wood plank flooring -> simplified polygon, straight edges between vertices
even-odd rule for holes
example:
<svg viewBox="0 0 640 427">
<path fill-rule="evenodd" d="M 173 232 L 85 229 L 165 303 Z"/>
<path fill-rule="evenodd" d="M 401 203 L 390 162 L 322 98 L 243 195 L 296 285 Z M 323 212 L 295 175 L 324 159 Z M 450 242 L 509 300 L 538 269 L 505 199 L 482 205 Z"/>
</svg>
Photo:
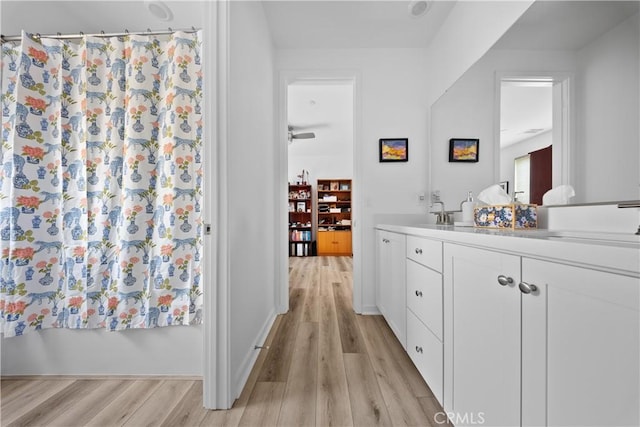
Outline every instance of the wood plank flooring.
<svg viewBox="0 0 640 427">
<path fill-rule="evenodd" d="M 209 411 L 202 408 L 202 384 L 200 380 L 182 379 L 136 379 L 115 377 L 106 379 L 68 378 L 3 378 L 0 385 L 0 426 L 15 426 L 266 426 L 436 426 L 443 416 L 434 417 L 442 409 L 382 317 L 356 315 L 352 309 L 352 259 L 348 257 L 292 257 L 290 261 L 290 309 L 287 314 L 278 316 L 265 344 L 270 348 L 262 350 L 241 395 L 229 411 Z"/>
</svg>

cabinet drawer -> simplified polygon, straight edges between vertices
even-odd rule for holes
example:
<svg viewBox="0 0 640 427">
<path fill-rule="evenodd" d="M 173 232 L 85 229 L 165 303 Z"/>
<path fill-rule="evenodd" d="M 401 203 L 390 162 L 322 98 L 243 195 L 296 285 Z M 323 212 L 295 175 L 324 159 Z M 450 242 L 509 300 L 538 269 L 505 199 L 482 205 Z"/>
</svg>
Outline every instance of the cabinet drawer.
<svg viewBox="0 0 640 427">
<path fill-rule="evenodd" d="M 406 260 L 407 300 L 407 305 L 420 320 L 435 334 L 438 339 L 442 340 L 443 334 L 443 294 L 442 275 L 411 260 Z"/>
<path fill-rule="evenodd" d="M 407 351 L 411 359 L 441 405 L 443 402 L 443 343 L 425 327 L 412 312 L 411 310 L 407 310 Z"/>
<path fill-rule="evenodd" d="M 407 236 L 407 257 L 413 260 L 437 271 L 442 273 L 442 242 L 414 236 Z"/>
</svg>

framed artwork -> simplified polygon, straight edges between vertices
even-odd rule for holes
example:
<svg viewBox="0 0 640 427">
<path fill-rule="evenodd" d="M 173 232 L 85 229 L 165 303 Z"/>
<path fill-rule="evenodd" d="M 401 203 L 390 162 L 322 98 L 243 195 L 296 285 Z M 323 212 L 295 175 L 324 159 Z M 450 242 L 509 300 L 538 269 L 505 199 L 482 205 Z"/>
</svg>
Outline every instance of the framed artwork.
<svg viewBox="0 0 640 427">
<path fill-rule="evenodd" d="M 479 158 L 479 139 L 471 139 L 453 138 L 449 140 L 449 162 L 478 162 Z"/>
<path fill-rule="evenodd" d="M 384 138 L 379 140 L 379 162 L 408 162 L 408 138 L 394 138 L 388 139 Z"/>
<path fill-rule="evenodd" d="M 330 190 L 333 191 L 339 191 L 339 182 L 335 181 L 331 181 L 330 186 Z"/>
</svg>

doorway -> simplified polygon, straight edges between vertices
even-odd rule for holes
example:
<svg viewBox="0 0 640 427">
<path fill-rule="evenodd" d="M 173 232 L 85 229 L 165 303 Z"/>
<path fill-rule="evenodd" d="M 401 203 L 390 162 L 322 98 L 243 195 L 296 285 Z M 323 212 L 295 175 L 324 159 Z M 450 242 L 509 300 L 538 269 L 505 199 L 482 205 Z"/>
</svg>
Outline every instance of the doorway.
<svg viewBox="0 0 640 427">
<path fill-rule="evenodd" d="M 278 236 L 276 252 L 279 256 L 278 268 L 279 274 L 276 292 L 276 301 L 279 313 L 285 313 L 289 308 L 289 257 L 290 251 L 289 208 L 289 183 L 306 182 L 311 185 L 312 209 L 312 240 L 317 241 L 318 225 L 318 199 L 317 180 L 351 180 L 351 242 L 353 257 L 353 306 L 357 313 L 361 299 L 359 244 L 360 236 L 358 225 L 359 210 L 357 136 L 358 132 L 357 73 L 349 73 L 338 75 L 331 73 L 300 73 L 292 72 L 283 74 L 280 83 L 280 116 L 278 142 L 280 146 L 279 188 L 282 192 L 279 216 L 279 227 L 283 227 Z M 295 135 L 303 134 L 302 138 L 290 137 L 290 131 Z"/>
<path fill-rule="evenodd" d="M 571 150 L 573 134 L 572 129 L 572 76 L 566 73 L 553 73 L 538 76 L 525 73 L 518 75 L 497 73 L 497 95 L 496 134 L 499 135 L 496 157 L 500 161 L 497 170 L 498 179 L 512 196 L 516 196 L 520 202 L 541 204 L 542 195 L 549 189 L 562 184 L 569 184 L 570 178 Z"/>
</svg>

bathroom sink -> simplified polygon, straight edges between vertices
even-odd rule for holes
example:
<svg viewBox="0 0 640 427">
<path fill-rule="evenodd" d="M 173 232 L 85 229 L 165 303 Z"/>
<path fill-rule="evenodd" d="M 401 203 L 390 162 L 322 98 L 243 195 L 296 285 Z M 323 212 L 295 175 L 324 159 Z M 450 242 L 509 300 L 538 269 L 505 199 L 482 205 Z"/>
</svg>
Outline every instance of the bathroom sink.
<svg viewBox="0 0 640 427">
<path fill-rule="evenodd" d="M 613 233 L 595 232 L 573 231 L 556 231 L 551 230 L 547 231 L 543 231 L 541 237 L 553 240 L 559 240 L 578 243 L 588 243 L 610 245 L 633 248 L 640 248 L 640 236 L 632 233 Z"/>
</svg>

